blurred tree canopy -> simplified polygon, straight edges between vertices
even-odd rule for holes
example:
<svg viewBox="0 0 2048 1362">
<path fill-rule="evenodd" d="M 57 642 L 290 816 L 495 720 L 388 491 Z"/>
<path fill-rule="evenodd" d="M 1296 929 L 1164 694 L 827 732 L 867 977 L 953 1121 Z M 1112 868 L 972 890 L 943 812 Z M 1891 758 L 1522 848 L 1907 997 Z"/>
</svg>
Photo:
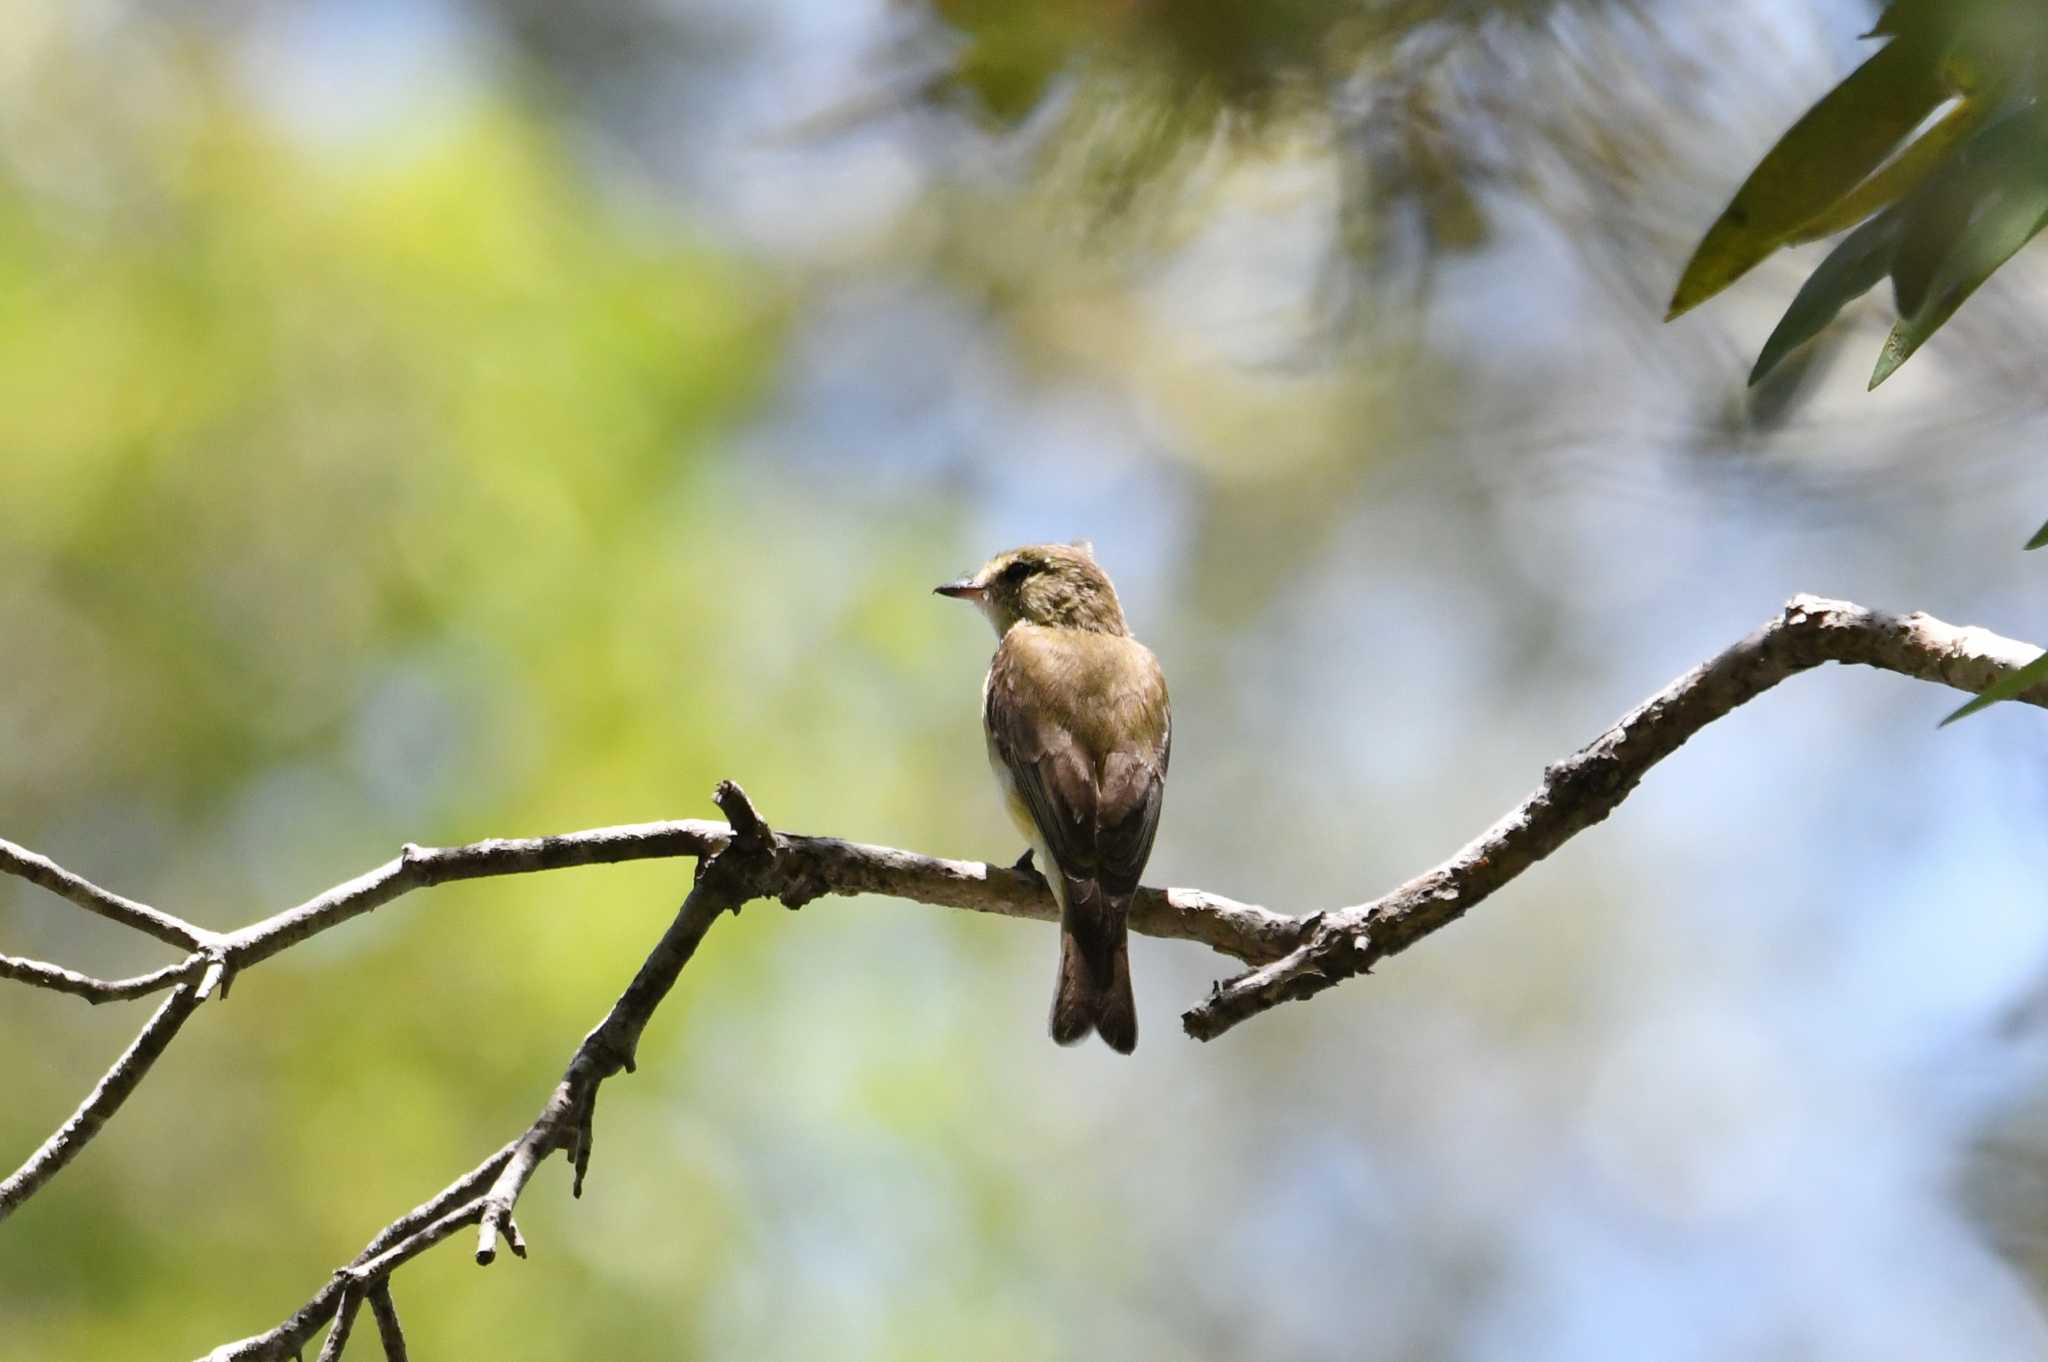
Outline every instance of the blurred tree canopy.
<svg viewBox="0 0 2048 1362">
<path fill-rule="evenodd" d="M 1161 179 L 1185 173 L 1217 137 L 1252 136 L 1277 124 L 1316 120 L 1372 148 L 1351 202 L 1353 247 L 1385 246 L 1387 222 L 1405 211 L 1419 220 L 1434 252 L 1455 254 L 1485 245 L 1489 231 L 1478 193 L 1520 158 L 1487 151 L 1484 137 L 1450 135 L 1464 83 L 1441 77 L 1446 55 L 1486 34 L 1551 22 L 1562 3 L 1357 3 L 1317 0 L 1252 7 L 1201 0 L 1013 6 L 985 0 L 935 0 L 934 8 L 961 36 L 934 91 L 963 93 L 982 114 L 1012 127 L 1052 106 L 1049 165 L 1081 143 L 1080 197 L 1116 214 Z M 2039 109 L 2048 14 L 2035 0 L 1893 0 L 1870 31 L 1883 47 L 1810 110 L 1762 160 L 1693 253 L 1669 305 L 1673 318 L 1713 296 L 1775 250 L 1856 229 L 1818 266 L 1762 349 L 1749 379 L 1756 384 L 1879 280 L 1891 277 L 1898 317 L 1870 380 L 1874 388 L 1917 350 L 1985 279 L 2048 222 L 2048 117 Z"/>
<path fill-rule="evenodd" d="M 1113 220 L 1163 188 L 1182 187 L 1216 146 L 1310 135 L 1344 143 L 1353 177 L 1342 207 L 1347 244 L 1359 261 L 1386 264 L 1398 238 L 1387 227 L 1406 217 L 1434 254 L 1462 255 L 1486 244 L 1490 225 L 1477 195 L 1490 185 L 1531 184 L 1530 168 L 1478 133 L 1474 124 L 1508 117 L 1490 104 L 1475 70 L 1496 64 L 1565 10 L 1637 11 L 1636 0 L 1299 0 L 1252 6 L 1217 0 L 1068 1 L 1019 7 L 994 0 L 934 0 L 933 10 L 956 35 L 929 90 L 935 98 L 963 98 L 978 114 L 1008 128 L 1043 121 L 1041 164 L 1072 199 Z M 1589 28 L 1578 56 L 1588 71 L 1605 64 L 1620 71 L 1615 32 Z M 1569 143 L 1566 117 L 1541 128 L 1541 135 Z"/>
</svg>

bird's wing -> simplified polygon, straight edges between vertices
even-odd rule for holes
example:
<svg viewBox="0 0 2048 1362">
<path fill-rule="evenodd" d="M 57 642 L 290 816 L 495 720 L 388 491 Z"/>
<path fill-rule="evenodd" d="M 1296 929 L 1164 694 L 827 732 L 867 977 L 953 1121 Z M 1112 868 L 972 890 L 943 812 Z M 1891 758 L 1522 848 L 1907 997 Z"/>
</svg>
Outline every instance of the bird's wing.
<svg viewBox="0 0 2048 1362">
<path fill-rule="evenodd" d="M 1019 626 L 1007 633 L 990 672 L 984 715 L 992 745 L 1009 771 L 1059 871 L 1073 881 L 1096 882 L 1111 896 L 1126 898 L 1138 885 L 1156 833 L 1170 748 L 1170 719 L 1163 675 L 1148 649 L 1126 637 Z"/>
<path fill-rule="evenodd" d="M 1170 719 L 1153 740 L 1118 748 L 1105 759 L 1098 797 L 1097 851 L 1100 881 L 1109 893 L 1122 897 L 1135 892 L 1150 856 L 1160 816 L 1170 744 Z M 1163 682 L 1159 689 L 1161 710 L 1164 706 Z"/>
</svg>

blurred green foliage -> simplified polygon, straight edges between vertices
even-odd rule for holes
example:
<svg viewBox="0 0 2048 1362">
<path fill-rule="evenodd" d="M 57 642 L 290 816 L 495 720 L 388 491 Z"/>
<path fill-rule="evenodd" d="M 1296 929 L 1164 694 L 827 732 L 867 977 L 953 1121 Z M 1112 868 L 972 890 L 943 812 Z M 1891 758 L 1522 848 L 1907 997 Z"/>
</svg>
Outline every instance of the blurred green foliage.
<svg viewBox="0 0 2048 1362">
<path fill-rule="evenodd" d="M 721 713 L 758 705 L 766 669 L 706 667 L 692 638 L 733 611 L 716 563 L 754 549 L 729 518 L 728 468 L 703 453 L 751 404 L 777 352 L 776 290 L 591 180 L 538 110 L 483 97 L 401 130 L 372 157 L 293 139 L 250 107 L 204 53 L 186 52 L 146 100 L 95 97 L 122 75 L 71 52 L 10 83 L 0 196 L 0 563 L 0 799 L 10 834 L 221 928 L 275 909 L 380 859 L 394 843 L 705 811 Z M 181 1356 L 274 1322 L 373 1230 L 504 1138 L 654 933 L 686 867 L 632 867 L 593 888 L 522 882 L 442 896 L 251 976 L 185 1036 L 102 1142 L 0 1234 L 0 1353 L 17 1358 Z M 134 1008 L 76 1009 L 13 989 L 0 1005 L 12 1097 L 0 1122 L 10 1164 L 59 1121 L 137 1020 Z M 657 1320 L 627 1308 L 569 1322 L 500 1289 L 410 1313 L 422 1354 L 459 1355 L 475 1312 L 509 1312 L 537 1353 L 617 1355 Z M 137 944 L 12 890 L 0 905 L 12 948 L 104 970 L 132 967 Z M 677 1252 L 721 1234 L 718 1184 L 705 1182 Z M 447 1266 L 428 1266 L 398 1293 L 421 1295 Z M 750 768 L 774 808 L 770 756 Z"/>
<path fill-rule="evenodd" d="M 8 834 L 99 880 L 223 928 L 275 911 L 383 860 L 401 841 L 449 842 L 667 816 L 706 816 L 715 779 L 738 777 L 779 824 L 969 852 L 994 821 L 976 734 L 972 626 L 930 600 L 931 581 L 987 546 L 951 548 L 959 515 L 942 499 L 863 511 L 830 465 L 801 493 L 736 452 L 785 353 L 783 282 L 697 237 L 672 206 L 597 173 L 559 111 L 501 82 L 455 91 L 362 143 L 310 134 L 252 100 L 217 48 L 176 27 L 141 48 L 54 30 L 0 84 L 0 639 L 0 807 Z M 264 965 L 196 1019 L 104 1136 L 0 1233 L 0 1356 L 183 1357 L 276 1323 L 370 1236 L 519 1129 L 680 899 L 690 867 L 658 863 L 435 889 Z M 909 1309 L 875 1335 L 880 1352 L 1059 1355 L 1003 1275 L 1018 1246 L 1065 1230 L 1006 1205 L 1026 1133 L 977 1140 L 974 1127 L 1004 1076 L 962 1058 L 959 1025 L 977 984 L 1008 969 L 1007 941 L 905 909 L 921 989 L 875 990 L 860 960 L 905 957 L 857 908 L 829 903 L 787 936 L 772 907 L 726 925 L 656 1023 L 641 1075 L 605 1095 L 604 1141 L 585 1200 L 571 1204 L 550 1166 L 522 1218 L 548 1268 L 482 1276 L 457 1248 L 428 1256 L 395 1287 L 418 1355 L 719 1356 L 723 1339 L 802 1336 L 847 1303 L 821 1285 L 814 1319 L 786 1309 L 762 1235 L 853 1262 L 864 1230 L 815 1214 L 799 1188 L 852 1160 L 906 1234 L 932 1181 L 899 1147 L 905 1132 L 965 1150 L 929 1215 L 974 1217 L 986 1251 L 891 1269 Z M 11 1166 L 64 1118 L 143 1015 L 14 987 L 0 994 L 0 1048 L 9 1072 L 0 1141 Z M 162 953 L 12 881 L 0 887 L 5 948 L 109 975 L 159 963 Z M 1038 1051 L 1036 1018 L 978 1021 Z M 822 1042 L 809 1007 L 838 1014 Z"/>
<path fill-rule="evenodd" d="M 1165 68 L 1175 89 L 1246 107 L 1271 99 L 1289 83 L 1310 81 L 1356 58 L 1354 49 L 1370 27 L 1366 9 L 1348 0 L 1290 0 L 1254 7 L 1207 0 L 1165 0 L 1138 4 L 1080 0 L 1032 6 L 1005 5 L 996 0 L 935 0 L 934 9 L 963 36 L 949 73 L 953 83 L 972 94 L 990 115 L 1011 123 L 1031 113 L 1057 77 L 1084 62 L 1111 69 L 1139 64 Z"/>
<path fill-rule="evenodd" d="M 112 777 L 171 779 L 216 792 L 296 744 L 323 748 L 373 684 L 360 662 L 461 617 L 478 651 L 464 665 L 511 668 L 547 697 L 549 675 L 589 648 L 616 651 L 621 601 L 604 588 L 643 575 L 704 436 L 746 401 L 770 352 L 766 296 L 721 265 L 608 215 L 535 123 L 511 109 L 478 108 L 428 133 L 404 160 L 359 168 L 310 162 L 225 105 L 130 145 L 152 159 L 127 171 L 116 199 L 79 205 L 17 191 L 1 203 L 1 373 L 9 494 L 0 504 L 0 550 L 14 559 L 13 621 L 62 660 L 11 680 L 62 688 L 10 709 L 78 727 Z M 587 736 L 612 728 L 617 697 L 568 698 L 553 701 L 589 707 L 571 726 Z M 15 766 L 0 777 L 17 802 L 49 773 Z M 553 569 L 567 554 L 585 568 L 567 579 Z"/>
<path fill-rule="evenodd" d="M 1561 8 L 1631 10 L 1636 0 L 1296 0 L 1250 6 L 1225 0 L 1067 0 L 1047 5 L 1014 5 L 995 0 L 932 0 L 931 8 L 956 38 L 930 93 L 967 106 L 1003 129 L 1043 118 L 1040 170 L 1064 203 L 1104 224 L 1146 219 L 1143 208 L 1172 200 L 1220 146 L 1282 147 L 1301 137 L 1343 143 L 1351 186 L 1340 208 L 1351 263 L 1386 264 L 1388 223 L 1411 214 L 1422 226 L 1434 255 L 1449 257 L 1478 251 L 1493 230 L 1477 191 L 1521 173 L 1464 129 L 1480 103 L 1451 53 L 1482 54 L 1505 35 L 1505 47 L 1532 40 Z M 1583 53 L 1591 66 L 1609 61 L 1596 39 Z"/>
</svg>

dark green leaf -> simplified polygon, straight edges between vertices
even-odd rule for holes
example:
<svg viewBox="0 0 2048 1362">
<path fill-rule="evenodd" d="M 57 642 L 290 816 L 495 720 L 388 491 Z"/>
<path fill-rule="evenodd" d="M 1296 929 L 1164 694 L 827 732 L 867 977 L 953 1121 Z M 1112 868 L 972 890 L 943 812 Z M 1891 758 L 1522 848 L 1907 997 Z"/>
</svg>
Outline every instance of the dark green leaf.
<svg viewBox="0 0 2048 1362">
<path fill-rule="evenodd" d="M 2024 549 L 2029 551 L 2048 546 L 2048 523 L 2044 523 L 2035 533 L 2031 539 L 2024 545 Z"/>
<path fill-rule="evenodd" d="M 1962 144 L 1940 171 L 1925 181 L 1900 205 L 1906 224 L 1895 259 L 1893 274 L 1895 302 L 1900 317 L 1910 317 L 1924 305 L 1935 275 L 1984 202 L 1998 189 L 2002 176 L 2012 173 L 2015 145 L 2033 120 L 2025 111 L 2005 115 Z"/>
<path fill-rule="evenodd" d="M 1844 305 L 1873 288 L 1890 270 L 1902 225 L 1901 216 L 1894 210 L 1876 216 L 1843 239 L 1808 278 L 1763 347 L 1747 381 L 1754 386 L 1796 348 L 1813 338 L 1837 316 Z"/>
<path fill-rule="evenodd" d="M 1922 42 L 1894 39 L 1815 104 L 1763 158 L 1697 247 L 1674 293 L 1669 315 L 1674 317 L 1721 291 L 1844 196 L 1855 190 L 1951 91 L 1943 84 L 1936 55 Z"/>
<path fill-rule="evenodd" d="M 1954 174 L 1937 177 L 1902 206 L 1907 221 L 1893 263 L 1894 290 L 1902 315 L 1882 351 L 1869 385 L 1873 388 L 1886 379 L 1930 337 L 1990 275 L 2048 223 L 2048 120 L 2039 110 L 2029 110 L 1990 127 L 1966 148 L 1967 160 Z"/>
</svg>

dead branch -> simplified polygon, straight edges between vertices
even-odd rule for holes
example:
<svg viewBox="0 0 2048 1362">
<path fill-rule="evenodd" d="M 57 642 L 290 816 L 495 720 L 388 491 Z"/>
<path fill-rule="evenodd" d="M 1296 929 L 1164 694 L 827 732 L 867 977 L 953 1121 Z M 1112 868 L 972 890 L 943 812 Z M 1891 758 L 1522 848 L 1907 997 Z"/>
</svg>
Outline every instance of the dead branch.
<svg viewBox="0 0 2048 1362">
<path fill-rule="evenodd" d="M 678 914 L 605 1018 L 582 1040 L 540 1114 L 524 1132 L 433 1198 L 384 1228 L 295 1313 L 269 1332 L 215 1348 L 209 1362 L 293 1358 L 331 1321 L 321 1358 L 339 1358 L 360 1307 L 368 1302 L 389 1356 L 402 1359 L 405 1344 L 387 1284 L 393 1270 L 464 1227 L 478 1225 L 477 1261 L 492 1262 L 500 1238 L 520 1257 L 526 1247 L 511 1213 L 539 1165 L 557 1150 L 568 1154 L 578 1194 L 591 1157 L 595 1096 L 604 1080 L 631 1068 L 642 1031 L 719 915 L 757 897 L 796 907 L 825 895 L 877 894 L 940 906 L 1050 921 L 1058 914 L 1041 882 L 1011 869 L 820 837 L 774 833 L 729 781 L 715 795 L 728 822 L 680 820 L 434 849 L 408 844 L 397 858 L 298 905 L 229 933 L 209 932 L 169 913 L 106 891 L 29 850 L 0 840 L 0 868 L 87 909 L 187 952 L 181 960 L 129 979 L 106 981 L 46 962 L 0 955 L 0 977 L 104 1003 L 174 990 L 74 1114 L 0 1188 L 0 1221 L 48 1181 L 102 1128 L 203 1000 L 226 991 L 236 973 L 417 889 L 448 881 L 651 858 L 696 857 L 697 877 Z M 1132 906 L 1132 927 L 1149 935 L 1200 942 L 1252 965 L 1182 1016 L 1187 1033 L 1205 1041 L 1283 1002 L 1311 997 L 1443 927 L 1620 805 L 1648 770 L 1708 724 L 1789 677 L 1831 661 L 1870 666 L 1975 693 L 2038 657 L 2040 649 L 1976 629 L 1801 595 L 1764 627 L 1658 692 L 1577 753 L 1548 767 L 1536 790 L 1450 859 L 1377 899 L 1299 918 L 1195 890 L 1143 888 Z M 2046 685 L 2017 698 L 2048 706 Z"/>
</svg>

